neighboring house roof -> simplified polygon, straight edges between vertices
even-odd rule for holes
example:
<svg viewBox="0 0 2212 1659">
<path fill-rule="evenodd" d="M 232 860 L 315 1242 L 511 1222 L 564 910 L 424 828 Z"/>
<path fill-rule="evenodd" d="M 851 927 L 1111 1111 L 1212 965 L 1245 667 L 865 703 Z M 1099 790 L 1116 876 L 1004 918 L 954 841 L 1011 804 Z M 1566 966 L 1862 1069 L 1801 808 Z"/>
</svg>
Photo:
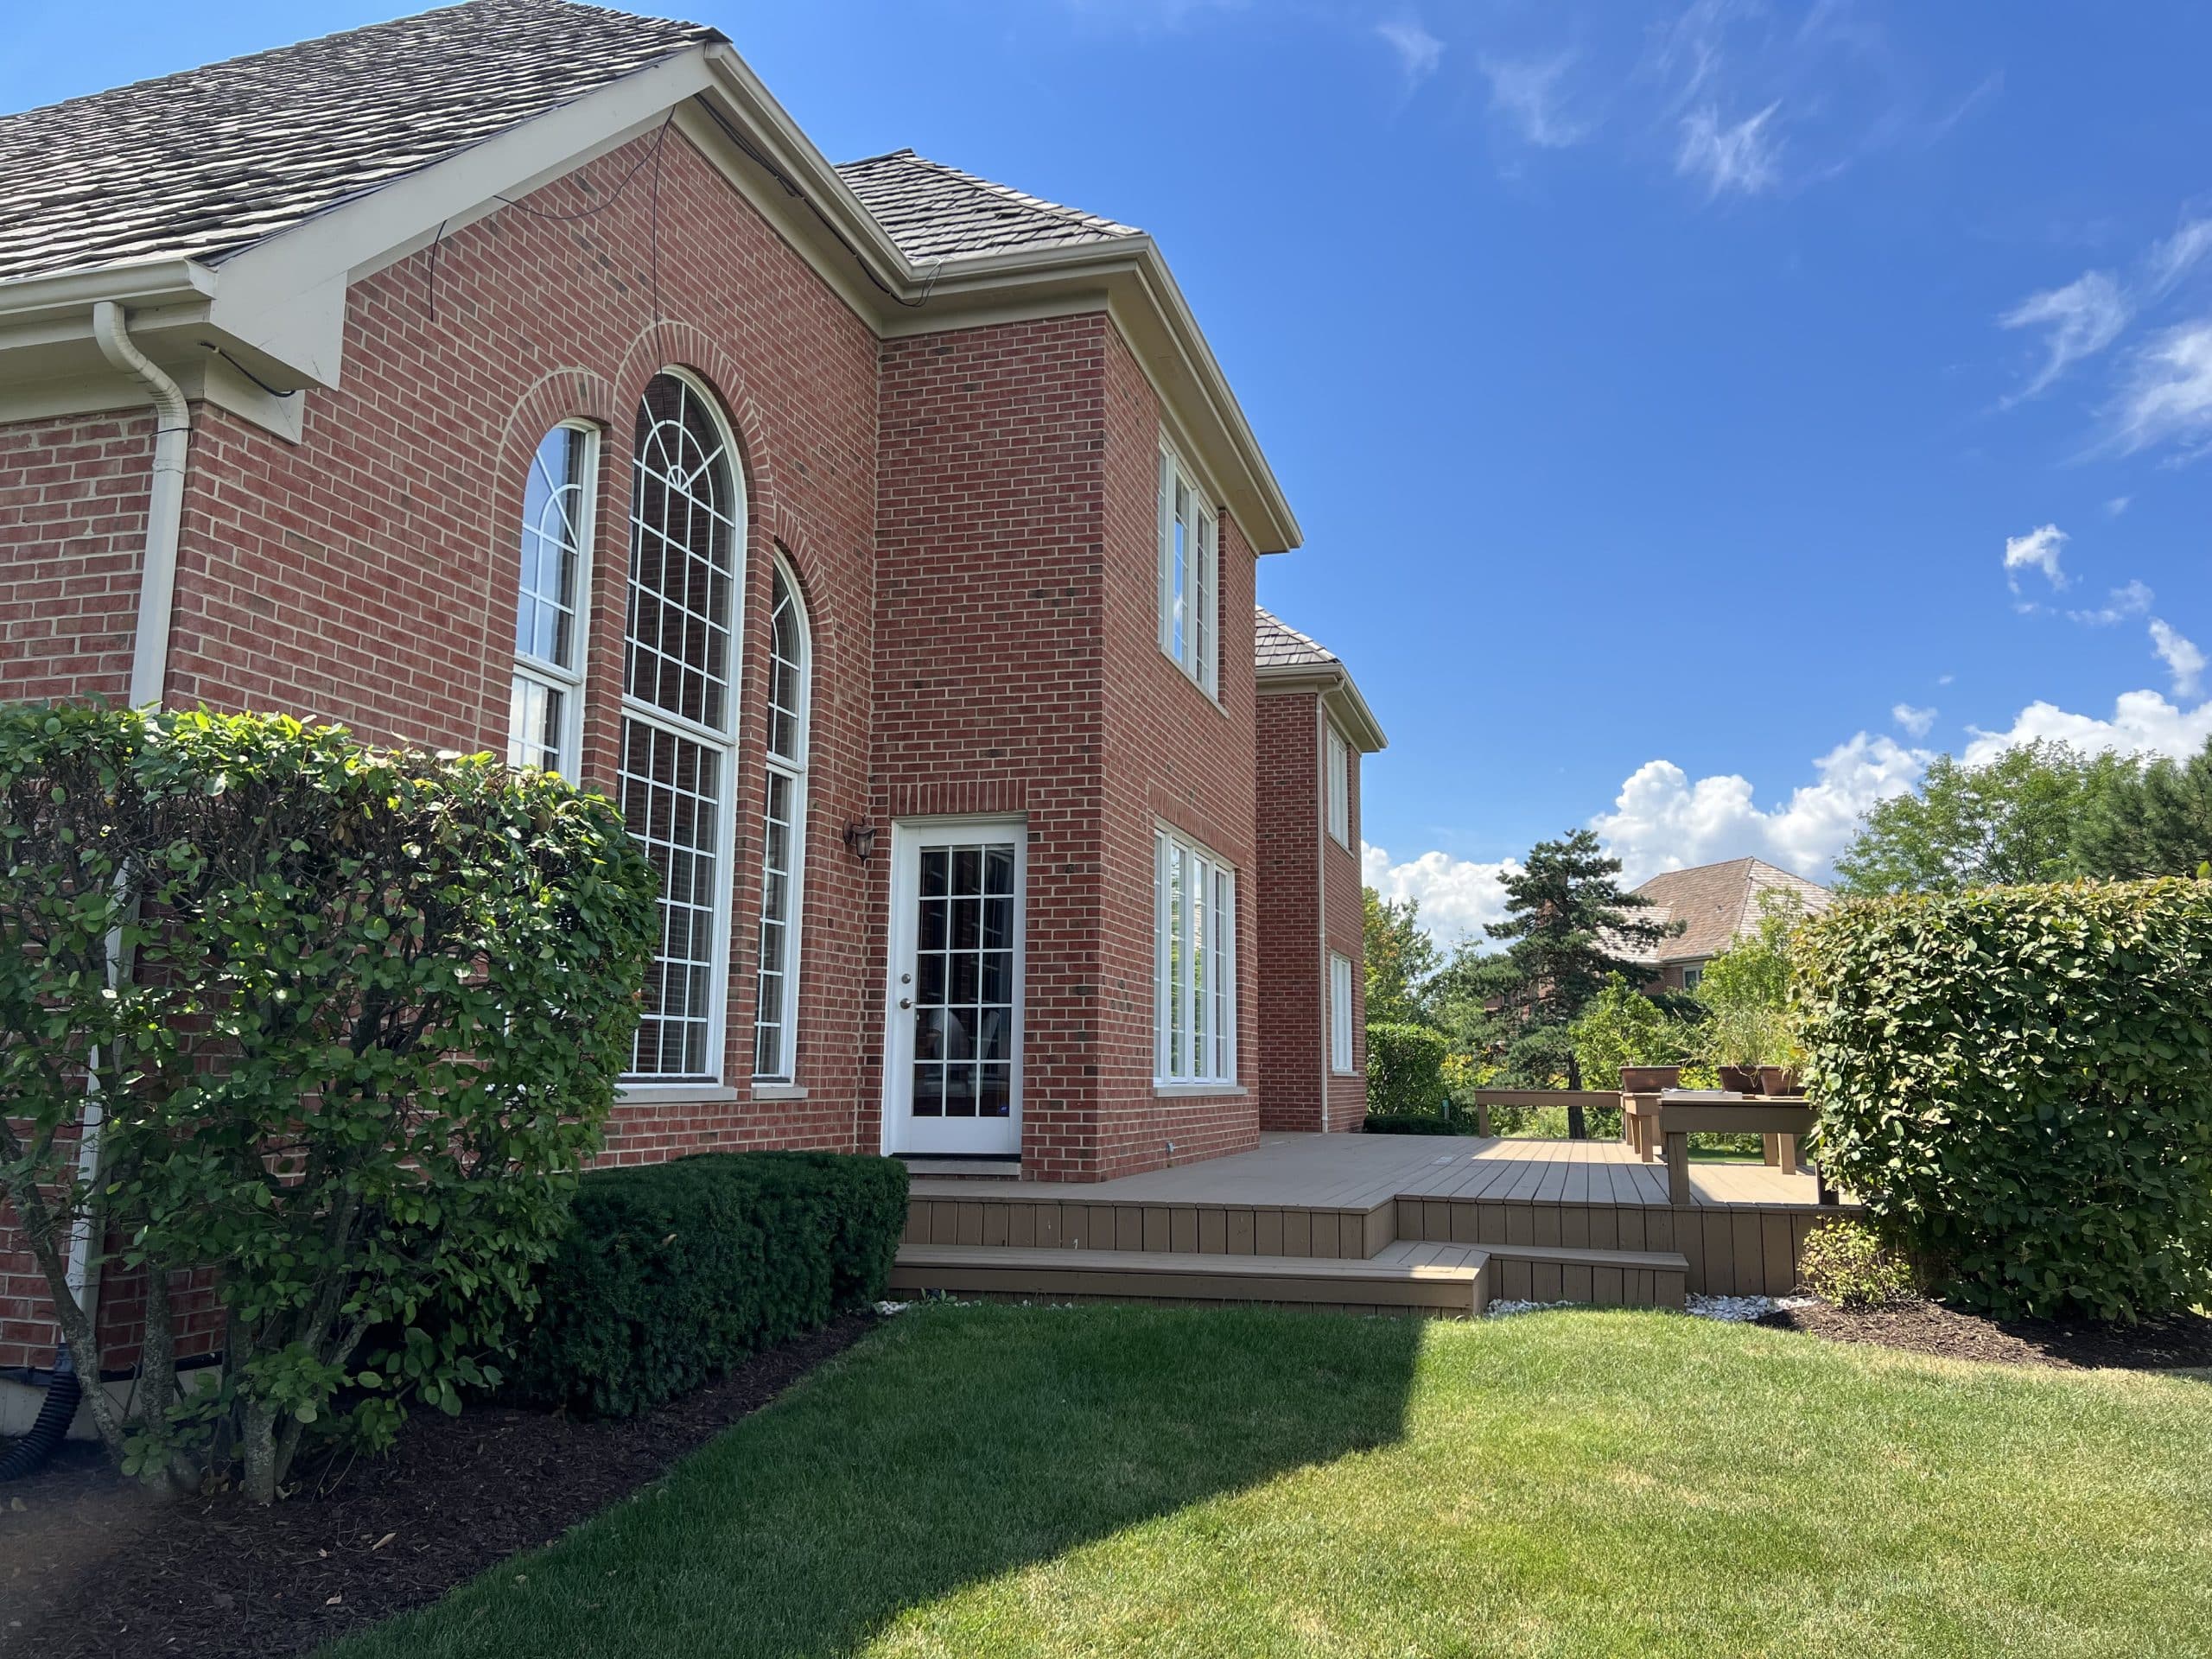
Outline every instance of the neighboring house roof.
<svg viewBox="0 0 2212 1659">
<path fill-rule="evenodd" d="M 1266 609 L 1255 605 L 1255 665 L 1261 669 L 1317 666 L 1338 664 L 1341 660 L 1312 638 L 1288 626 Z"/>
<path fill-rule="evenodd" d="M 1757 858 L 1749 857 L 1662 873 L 1634 890 L 1655 903 L 1656 920 L 1683 922 L 1685 931 L 1631 956 L 1634 959 L 1658 963 L 1705 960 L 1719 955 L 1758 925 L 1762 894 L 1775 893 L 1795 895 L 1808 914 L 1825 911 L 1833 902 L 1833 893 L 1824 887 Z"/>
<path fill-rule="evenodd" d="M 0 118 L 0 279 L 165 257 L 188 257 L 212 264 L 347 200 L 413 173 L 688 48 L 725 38 L 702 25 L 627 15 L 563 0 L 471 0 L 467 3 L 330 35 Z"/>
<path fill-rule="evenodd" d="M 918 264 L 938 259 L 1116 239 L 1143 235 L 1136 228 L 1038 198 L 901 149 L 890 154 L 837 164 L 836 170 L 910 260 Z"/>
<path fill-rule="evenodd" d="M 1338 730 L 1353 747 L 1366 753 L 1386 748 L 1388 741 L 1345 665 L 1333 652 L 1255 604 L 1255 674 L 1261 690 L 1310 690 L 1319 694 Z"/>
</svg>

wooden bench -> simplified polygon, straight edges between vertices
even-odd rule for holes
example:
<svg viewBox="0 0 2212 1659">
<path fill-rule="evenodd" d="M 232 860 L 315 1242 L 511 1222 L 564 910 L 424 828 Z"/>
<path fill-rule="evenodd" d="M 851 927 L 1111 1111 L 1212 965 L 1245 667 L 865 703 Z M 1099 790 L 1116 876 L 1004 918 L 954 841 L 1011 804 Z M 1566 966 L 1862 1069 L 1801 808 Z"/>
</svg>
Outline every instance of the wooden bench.
<svg viewBox="0 0 2212 1659">
<path fill-rule="evenodd" d="M 1688 1172 L 1688 1135 L 1698 1133 L 1759 1133 L 1766 1141 L 1766 1163 L 1787 1172 L 1796 1170 L 1799 1141 L 1812 1133 L 1818 1118 L 1814 1107 L 1786 1098 L 1683 1099 L 1660 1096 L 1656 1124 L 1663 1142 L 1671 1205 L 1686 1205 L 1694 1202 Z"/>
<path fill-rule="evenodd" d="M 1491 1109 L 1494 1108 L 1542 1108 L 1580 1105 L 1586 1109 L 1618 1108 L 1624 1098 L 1618 1091 L 1546 1090 L 1476 1090 L 1471 1100 L 1477 1113 L 1478 1135 L 1486 1137 L 1491 1135 Z"/>
</svg>

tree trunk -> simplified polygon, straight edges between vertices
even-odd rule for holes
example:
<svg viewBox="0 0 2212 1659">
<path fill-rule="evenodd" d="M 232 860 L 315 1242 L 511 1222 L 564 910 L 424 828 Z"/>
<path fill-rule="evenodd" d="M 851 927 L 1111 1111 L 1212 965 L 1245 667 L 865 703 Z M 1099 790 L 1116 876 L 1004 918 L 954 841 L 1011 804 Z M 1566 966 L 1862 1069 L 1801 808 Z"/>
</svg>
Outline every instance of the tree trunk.
<svg viewBox="0 0 2212 1659">
<path fill-rule="evenodd" d="M 265 1505 L 274 1503 L 278 1474 L 276 1440 L 276 1409 L 269 1402 L 250 1399 L 245 1404 L 239 1444 L 244 1463 L 243 1490 L 249 1501 Z"/>
<path fill-rule="evenodd" d="M 1567 1107 L 1568 1138 L 1573 1141 L 1583 1141 L 1588 1139 L 1586 1120 L 1583 1106 L 1579 1100 L 1570 1102 Z M 1570 1050 L 1567 1056 L 1568 1080 L 1569 1090 L 1579 1093 L 1583 1086 L 1577 1056 Z"/>
</svg>

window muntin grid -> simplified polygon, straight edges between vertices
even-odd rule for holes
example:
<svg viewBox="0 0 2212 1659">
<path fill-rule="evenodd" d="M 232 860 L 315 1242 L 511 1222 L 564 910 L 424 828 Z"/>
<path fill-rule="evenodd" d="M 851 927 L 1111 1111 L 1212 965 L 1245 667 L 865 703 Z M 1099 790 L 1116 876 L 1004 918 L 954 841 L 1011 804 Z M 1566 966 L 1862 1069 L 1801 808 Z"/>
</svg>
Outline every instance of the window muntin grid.
<svg viewBox="0 0 2212 1659">
<path fill-rule="evenodd" d="M 1155 1081 L 1162 1084 L 1234 1083 L 1236 1074 L 1235 982 L 1235 873 L 1209 855 L 1163 829 L 1155 836 Z"/>
<path fill-rule="evenodd" d="M 914 989 L 912 1114 L 922 1117 L 1004 1117 L 1011 1116 L 1015 1009 L 1014 848 L 1007 844 L 925 845 L 919 851 Z"/>
<path fill-rule="evenodd" d="M 548 431 L 534 454 L 527 476 L 520 537 L 515 665 L 511 687 L 509 763 L 575 776 L 580 760 L 584 598 L 596 445 L 591 429 L 565 423 Z"/>
<path fill-rule="evenodd" d="M 664 372 L 648 384 L 636 426 L 623 751 L 617 791 L 626 821 L 663 877 L 661 944 L 648 973 L 630 1077 L 648 1080 L 719 1078 L 728 996 L 734 710 L 731 656 L 741 584 L 743 487 L 728 442 L 705 393 L 681 376 Z"/>
<path fill-rule="evenodd" d="M 807 721 L 810 664 L 809 629 L 791 573 L 779 556 L 772 574 L 766 777 L 764 798 L 764 860 L 756 1003 L 755 1077 L 788 1081 L 793 1069 L 806 798 Z"/>
</svg>

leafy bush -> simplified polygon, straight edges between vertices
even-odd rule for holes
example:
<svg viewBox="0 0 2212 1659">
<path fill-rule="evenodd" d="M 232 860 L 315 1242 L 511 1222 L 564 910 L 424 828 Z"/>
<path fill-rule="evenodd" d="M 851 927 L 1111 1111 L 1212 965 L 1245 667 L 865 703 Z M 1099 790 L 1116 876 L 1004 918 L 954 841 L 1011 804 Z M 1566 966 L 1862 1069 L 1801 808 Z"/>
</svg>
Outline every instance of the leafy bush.
<svg viewBox="0 0 2212 1659">
<path fill-rule="evenodd" d="M 1983 889 L 1847 902 L 1802 931 L 1796 993 L 1802 1012 L 1808 1090 L 1821 1108 L 1819 1153 L 1829 1174 L 1864 1200 L 1878 1224 L 1932 1267 L 1947 1297 L 1998 1313 L 2141 1319 L 2212 1299 L 2212 881 L 2166 880 Z"/>
<path fill-rule="evenodd" d="M 682 1395 L 754 1352 L 880 1297 L 906 1217 L 907 1171 L 894 1160 L 822 1153 L 704 1154 L 662 1165 L 592 1171 L 581 1181 L 569 1230 L 540 1276 L 541 1311 L 525 1346 L 515 1387 L 523 1398 L 602 1416 L 631 1417 Z"/>
<path fill-rule="evenodd" d="M 147 1269 L 147 1342 L 135 1421 L 97 1389 L 91 1395 L 101 1435 L 130 1468 L 188 1483 L 239 1464 L 249 1495 L 271 1498 L 305 1430 L 338 1408 L 371 1445 L 388 1438 L 410 1400 L 452 1409 L 534 1298 L 531 1269 L 550 1249 L 628 1052 L 642 970 L 658 935 L 655 875 L 606 802 L 493 760 L 372 750 L 345 732 L 275 716 L 0 706 L 0 1179 L 53 1285 L 72 1222 L 102 1206 L 105 1230 L 131 1240 L 124 1262 Z M 168 1274 L 213 1270 L 229 1332 L 222 1382 L 180 1400 L 169 1349 Z M 79 1179 L 72 1146 L 92 1075 L 105 1116 L 101 1180 Z M 81 1366 L 95 1351 L 81 1309 L 66 1295 L 57 1311 Z M 369 1331 L 410 1330 L 391 1353 L 363 1351 Z"/>
<path fill-rule="evenodd" d="M 1803 903 L 1793 893 L 1770 891 L 1760 895 L 1758 918 L 1753 930 L 1706 964 L 1695 995 L 1707 1014 L 1698 1028 L 1700 1054 L 1709 1065 L 1801 1067 L 1804 1054 L 1794 1030 L 1789 997 L 1792 942 L 1804 920 Z"/>
<path fill-rule="evenodd" d="M 1812 1229 L 1799 1250 L 1799 1269 L 1802 1285 L 1808 1293 L 1849 1309 L 1886 1306 L 1911 1297 L 1915 1287 L 1909 1266 L 1884 1249 L 1874 1231 L 1862 1223 L 1841 1218 Z"/>
<path fill-rule="evenodd" d="M 1437 1114 L 1445 1097 L 1444 1065 L 1450 1046 L 1444 1034 L 1425 1027 L 1380 1022 L 1366 1026 L 1369 1111 L 1386 1117 Z"/>
<path fill-rule="evenodd" d="M 1621 1069 L 1626 1066 L 1679 1065 L 1689 1058 L 1695 1046 L 1693 1028 L 1668 1013 L 1617 973 L 1569 1027 L 1585 1088 L 1598 1090 L 1618 1088 Z"/>
<path fill-rule="evenodd" d="M 1464 1109 L 1455 1107 L 1448 1116 L 1439 1114 L 1413 1114 L 1380 1115 L 1370 1112 L 1363 1121 L 1363 1131 L 1370 1134 L 1455 1135 L 1477 1135 L 1479 1119 L 1471 1107 Z"/>
</svg>

